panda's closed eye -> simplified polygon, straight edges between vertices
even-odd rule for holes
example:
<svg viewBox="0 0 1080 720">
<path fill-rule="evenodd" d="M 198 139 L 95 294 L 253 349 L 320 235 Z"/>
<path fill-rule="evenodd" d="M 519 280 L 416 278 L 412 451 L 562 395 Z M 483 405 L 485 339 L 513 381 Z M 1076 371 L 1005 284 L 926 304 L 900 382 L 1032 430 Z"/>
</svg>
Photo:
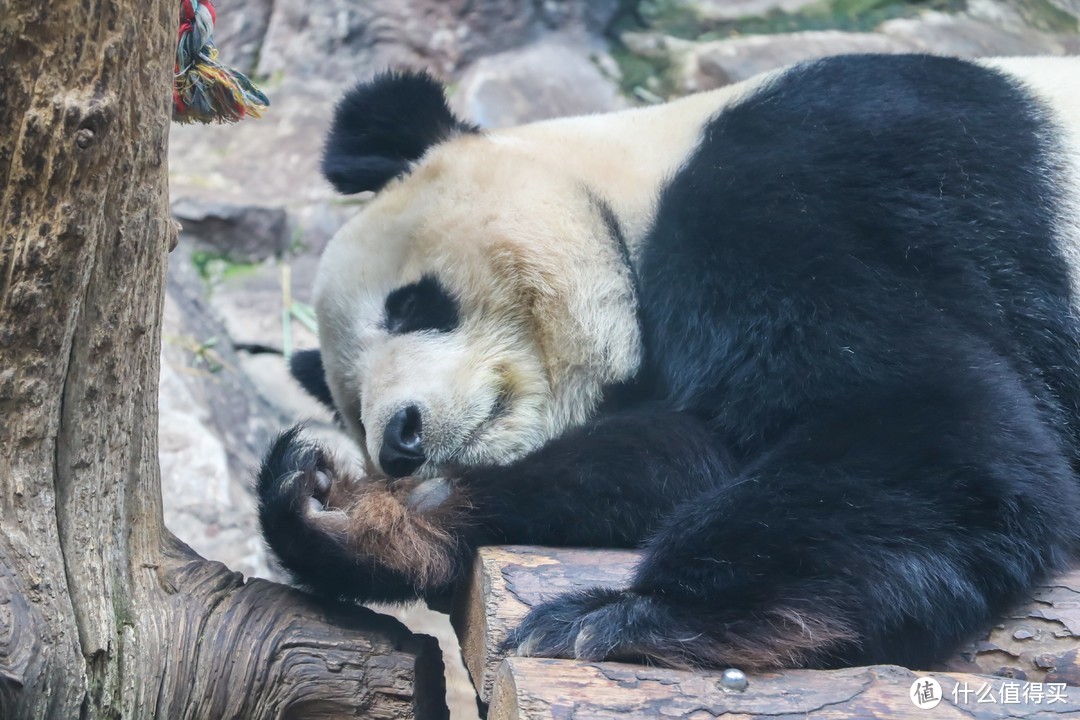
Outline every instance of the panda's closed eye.
<svg viewBox="0 0 1080 720">
<path fill-rule="evenodd" d="M 384 328 L 393 335 L 428 330 L 443 332 L 449 332 L 457 327 L 459 320 L 457 300 L 433 277 L 425 275 L 420 281 L 398 288 L 388 295 L 385 304 Z"/>
</svg>

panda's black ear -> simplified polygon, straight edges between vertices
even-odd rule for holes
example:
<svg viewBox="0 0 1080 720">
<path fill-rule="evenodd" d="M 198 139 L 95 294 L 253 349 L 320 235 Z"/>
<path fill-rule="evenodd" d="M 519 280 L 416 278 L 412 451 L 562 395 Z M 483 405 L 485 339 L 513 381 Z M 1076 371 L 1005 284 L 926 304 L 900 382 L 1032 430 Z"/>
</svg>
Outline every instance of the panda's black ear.
<svg viewBox="0 0 1080 720">
<path fill-rule="evenodd" d="M 344 95 L 337 105 L 323 155 L 323 173 L 338 191 L 346 194 L 379 189 L 394 178 L 407 172 L 410 163 L 421 157 L 429 147 L 462 132 L 477 132 L 478 128 L 458 120 L 448 107 L 442 84 L 426 72 L 399 72 L 389 71 L 358 85 Z"/>
<path fill-rule="evenodd" d="M 292 355 L 289 363 L 291 374 L 307 392 L 331 410 L 336 410 L 326 378 L 320 351 L 319 349 L 297 351 Z"/>
</svg>

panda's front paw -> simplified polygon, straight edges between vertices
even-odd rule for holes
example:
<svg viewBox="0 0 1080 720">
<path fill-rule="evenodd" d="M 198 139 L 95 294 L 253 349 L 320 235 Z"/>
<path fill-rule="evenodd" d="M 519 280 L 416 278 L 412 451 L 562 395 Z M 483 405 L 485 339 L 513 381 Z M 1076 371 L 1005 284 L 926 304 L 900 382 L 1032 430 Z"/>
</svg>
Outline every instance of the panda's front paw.
<svg viewBox="0 0 1080 720">
<path fill-rule="evenodd" d="M 257 480 L 257 491 L 259 502 L 259 516 L 263 534 L 271 548 L 290 570 L 298 563 L 307 563 L 314 552 L 326 552 L 328 543 L 340 543 L 347 531 L 348 519 L 343 510 L 348 486 L 352 484 L 351 480 L 339 479 L 327 453 L 318 445 L 300 438 L 301 426 L 294 426 L 276 439 L 263 461 Z"/>
<path fill-rule="evenodd" d="M 422 480 L 409 477 L 394 480 L 356 477 L 336 469 L 328 455 L 317 445 L 302 439 L 297 426 L 279 436 L 267 455 L 258 478 L 259 512 L 263 533 L 272 550 L 297 580 L 307 586 L 329 594 L 365 600 L 401 600 L 441 593 L 454 584 L 467 569 L 471 550 L 462 535 L 471 505 L 455 482 L 447 479 Z"/>
</svg>

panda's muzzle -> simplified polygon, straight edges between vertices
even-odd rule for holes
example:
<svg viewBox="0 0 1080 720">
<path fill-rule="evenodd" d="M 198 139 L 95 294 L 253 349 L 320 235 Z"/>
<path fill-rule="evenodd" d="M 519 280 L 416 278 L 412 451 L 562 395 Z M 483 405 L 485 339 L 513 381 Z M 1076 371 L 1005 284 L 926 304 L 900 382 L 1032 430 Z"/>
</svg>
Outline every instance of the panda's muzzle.
<svg viewBox="0 0 1080 720">
<path fill-rule="evenodd" d="M 382 445 L 379 454 L 379 464 L 384 472 L 395 478 L 407 476 L 416 470 L 426 459 L 422 436 L 422 419 L 420 409 L 413 404 L 399 410 L 393 415 L 385 426 Z"/>
</svg>

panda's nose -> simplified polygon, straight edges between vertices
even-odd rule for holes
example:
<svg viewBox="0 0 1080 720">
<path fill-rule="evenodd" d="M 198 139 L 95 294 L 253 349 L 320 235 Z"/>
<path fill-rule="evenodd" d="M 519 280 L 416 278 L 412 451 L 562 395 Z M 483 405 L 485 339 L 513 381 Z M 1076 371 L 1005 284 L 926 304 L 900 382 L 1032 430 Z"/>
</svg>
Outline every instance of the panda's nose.
<svg viewBox="0 0 1080 720">
<path fill-rule="evenodd" d="M 426 459 L 422 444 L 422 422 L 420 409 L 413 404 L 399 410 L 391 418 L 385 427 L 382 445 L 379 454 L 379 463 L 384 472 L 395 478 L 407 476 L 417 469 Z"/>
</svg>

